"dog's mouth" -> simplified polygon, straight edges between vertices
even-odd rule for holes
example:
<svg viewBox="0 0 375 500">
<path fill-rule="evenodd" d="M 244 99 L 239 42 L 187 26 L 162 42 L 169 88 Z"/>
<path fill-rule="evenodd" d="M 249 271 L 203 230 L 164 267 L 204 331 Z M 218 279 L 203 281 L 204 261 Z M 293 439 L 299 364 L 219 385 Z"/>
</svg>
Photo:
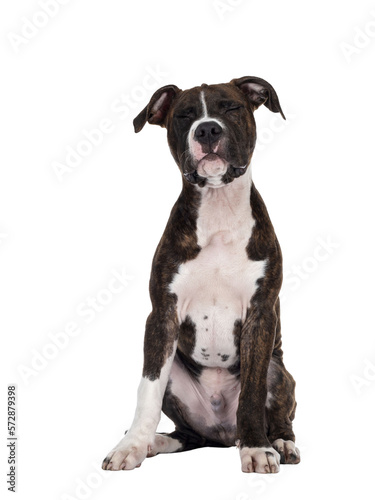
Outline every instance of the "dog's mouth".
<svg viewBox="0 0 375 500">
<path fill-rule="evenodd" d="M 217 152 L 210 149 L 208 153 L 201 158 L 197 159 L 198 160 L 196 168 L 198 175 L 202 177 L 206 177 L 213 180 L 215 178 L 216 180 L 222 176 L 226 171 L 228 167 L 228 162 L 225 157 Z"/>
<path fill-rule="evenodd" d="M 224 160 L 220 155 L 212 151 L 211 151 L 203 157 L 200 161 L 204 160 L 209 161 L 214 161 L 219 159 Z"/>
<path fill-rule="evenodd" d="M 235 167 L 231 163 L 221 177 L 221 185 L 227 184 L 231 182 L 235 179 L 243 175 L 247 171 L 247 166 Z M 208 178 L 198 174 L 197 169 L 193 171 L 184 173 L 184 177 L 189 183 L 199 185 L 197 186 L 201 187 L 205 186 L 208 180 Z"/>
<path fill-rule="evenodd" d="M 197 184 L 202 187 L 205 185 L 206 179 L 205 177 L 202 177 L 198 175 L 197 170 L 195 170 L 192 172 L 184 173 L 184 175 L 185 179 L 189 182 L 193 184 Z"/>
<path fill-rule="evenodd" d="M 190 161 L 186 162 L 183 174 L 185 178 L 189 183 L 194 184 L 200 187 L 208 186 L 209 187 L 221 187 L 231 182 L 245 173 L 247 169 L 247 164 L 243 166 L 235 166 L 236 163 L 227 158 L 225 154 L 221 151 L 214 151 L 211 146 L 205 151 L 206 155 L 195 157 L 190 154 Z"/>
<path fill-rule="evenodd" d="M 236 178 L 240 177 L 241 176 L 245 173 L 247 169 L 247 165 L 239 167 L 235 167 L 232 165 L 230 165 L 227 170 L 225 174 L 222 176 L 222 180 L 224 184 L 227 184 L 231 182 Z"/>
</svg>

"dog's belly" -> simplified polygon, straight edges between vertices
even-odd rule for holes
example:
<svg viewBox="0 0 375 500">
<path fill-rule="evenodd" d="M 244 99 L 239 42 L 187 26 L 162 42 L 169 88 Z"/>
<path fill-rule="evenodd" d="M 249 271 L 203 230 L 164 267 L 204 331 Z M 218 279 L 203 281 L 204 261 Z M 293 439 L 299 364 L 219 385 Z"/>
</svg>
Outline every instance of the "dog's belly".
<svg viewBox="0 0 375 500">
<path fill-rule="evenodd" d="M 174 408 L 178 408 L 179 418 L 183 418 L 183 424 L 188 426 L 204 437 L 217 441 L 228 446 L 234 445 L 236 432 L 236 415 L 240 390 L 240 384 L 239 377 L 230 373 L 227 369 L 217 368 L 204 368 L 197 379 L 185 366 L 177 353 L 173 363 L 170 376 L 170 381 L 165 397 Z"/>
<path fill-rule="evenodd" d="M 250 301 L 257 287 L 257 280 L 264 275 L 265 261 L 252 261 L 247 257 L 246 248 L 247 240 L 233 242 L 227 232 L 221 231 L 212 238 L 208 245 L 202 248 L 196 259 L 181 265 L 171 285 L 171 291 L 177 295 L 177 310 L 181 325 L 179 347 L 184 353 L 203 366 L 227 368 L 236 363 L 238 355 L 236 343 L 238 330 L 245 319 L 248 310 L 250 306 Z M 189 328 L 183 327 L 189 324 Z"/>
</svg>

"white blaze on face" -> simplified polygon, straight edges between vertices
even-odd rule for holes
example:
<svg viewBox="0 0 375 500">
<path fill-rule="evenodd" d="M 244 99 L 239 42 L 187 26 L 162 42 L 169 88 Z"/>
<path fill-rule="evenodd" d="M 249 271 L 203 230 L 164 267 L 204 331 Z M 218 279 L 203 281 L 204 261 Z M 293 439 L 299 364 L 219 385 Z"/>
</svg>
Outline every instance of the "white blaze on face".
<svg viewBox="0 0 375 500">
<path fill-rule="evenodd" d="M 194 139 L 196 128 L 202 123 L 209 121 L 213 121 L 219 124 L 222 129 L 226 129 L 224 123 L 216 118 L 213 118 L 208 115 L 207 106 L 204 93 L 201 90 L 200 97 L 203 112 L 201 117 L 193 123 L 190 129 L 188 137 L 188 147 L 190 155 L 197 163 L 197 174 L 203 177 L 210 178 L 214 184 L 215 180 L 220 181 L 227 168 L 228 164 L 222 157 L 211 154 L 214 153 L 218 153 L 221 144 L 222 138 L 220 139 L 214 144 L 210 155 L 208 154 L 207 149 L 204 152 L 202 145 L 198 141 Z"/>
<path fill-rule="evenodd" d="M 200 99 L 202 104 L 203 112 L 203 118 L 207 118 L 208 117 L 206 101 L 205 100 L 204 92 L 202 90 L 201 92 Z"/>
</svg>

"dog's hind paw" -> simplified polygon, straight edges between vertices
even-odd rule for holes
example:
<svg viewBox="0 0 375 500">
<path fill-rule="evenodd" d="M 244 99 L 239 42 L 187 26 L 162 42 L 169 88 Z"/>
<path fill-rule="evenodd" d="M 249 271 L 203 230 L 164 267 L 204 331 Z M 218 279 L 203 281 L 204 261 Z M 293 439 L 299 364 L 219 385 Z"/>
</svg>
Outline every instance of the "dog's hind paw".
<svg viewBox="0 0 375 500">
<path fill-rule="evenodd" d="M 294 442 L 290 440 L 276 439 L 272 444 L 273 448 L 280 454 L 280 462 L 283 464 L 298 464 L 300 461 L 300 453 L 298 448 L 296 447 Z"/>
</svg>

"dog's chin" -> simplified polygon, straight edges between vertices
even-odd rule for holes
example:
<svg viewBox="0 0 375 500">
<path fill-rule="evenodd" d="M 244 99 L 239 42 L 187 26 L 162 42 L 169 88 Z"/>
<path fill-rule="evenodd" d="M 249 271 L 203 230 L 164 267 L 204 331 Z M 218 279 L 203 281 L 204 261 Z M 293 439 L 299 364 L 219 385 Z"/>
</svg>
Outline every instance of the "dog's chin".
<svg viewBox="0 0 375 500">
<path fill-rule="evenodd" d="M 197 185 L 201 187 L 205 186 L 210 187 L 220 187 L 232 182 L 235 178 L 239 177 L 245 173 L 247 169 L 247 166 L 235 167 L 224 159 L 216 154 L 210 153 L 203 158 L 195 165 L 196 169 L 184 174 L 185 179 L 189 182 Z"/>
</svg>

